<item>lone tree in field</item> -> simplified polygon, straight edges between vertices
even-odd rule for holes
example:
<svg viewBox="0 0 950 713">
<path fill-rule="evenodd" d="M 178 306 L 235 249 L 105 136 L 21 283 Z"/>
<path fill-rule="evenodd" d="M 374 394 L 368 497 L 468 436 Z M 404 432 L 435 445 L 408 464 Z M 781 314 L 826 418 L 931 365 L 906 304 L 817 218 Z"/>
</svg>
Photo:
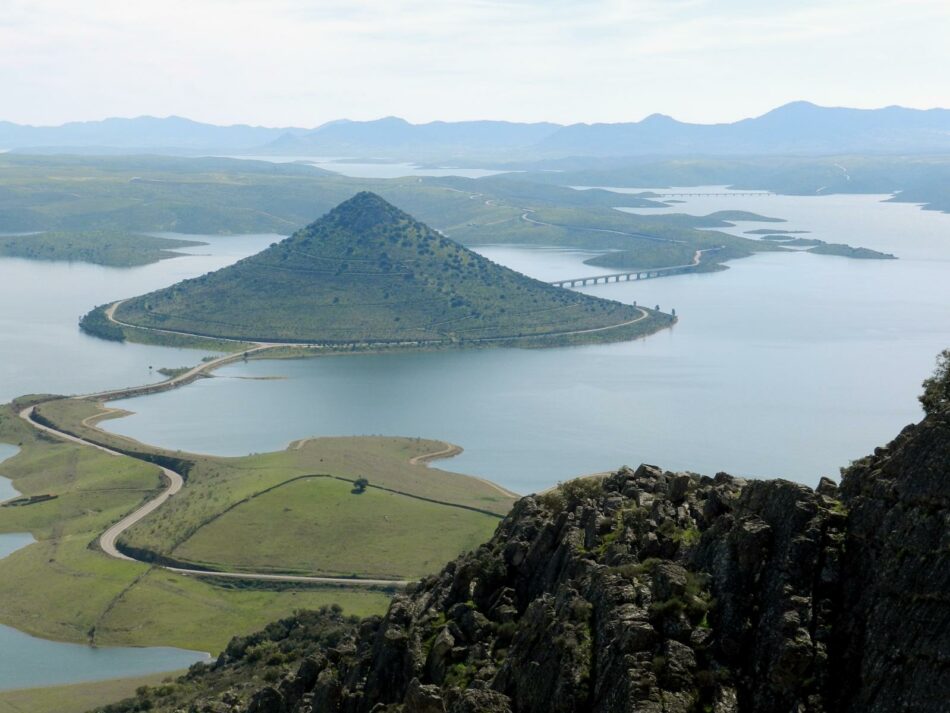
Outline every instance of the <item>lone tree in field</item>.
<svg viewBox="0 0 950 713">
<path fill-rule="evenodd" d="M 359 477 L 354 482 L 354 486 L 352 492 L 355 494 L 362 494 L 367 488 L 369 484 L 368 478 L 363 477 Z"/>
<path fill-rule="evenodd" d="M 933 375 L 923 381 L 924 390 L 919 399 L 926 413 L 931 415 L 950 408 L 950 349 L 945 349 L 937 356 L 937 365 Z"/>
</svg>

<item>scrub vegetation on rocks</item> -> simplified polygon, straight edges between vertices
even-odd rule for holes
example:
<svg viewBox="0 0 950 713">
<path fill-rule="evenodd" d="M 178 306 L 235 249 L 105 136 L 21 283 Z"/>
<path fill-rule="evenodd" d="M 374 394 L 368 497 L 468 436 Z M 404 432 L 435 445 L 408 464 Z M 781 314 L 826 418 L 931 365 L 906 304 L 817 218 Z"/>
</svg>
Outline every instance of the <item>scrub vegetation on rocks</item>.
<svg viewBox="0 0 950 713">
<path fill-rule="evenodd" d="M 301 658 L 274 657 L 267 663 L 227 654 L 210 666 L 200 666 L 165 693 L 151 691 L 108 710 L 132 711 L 147 698 L 152 709 L 262 713 L 469 713 L 551 713 L 635 711 L 683 713 L 882 713 L 896 711 L 939 713 L 950 699 L 950 633 L 944 625 L 950 612 L 950 548 L 946 545 L 950 512 L 950 412 L 941 408 L 905 430 L 889 445 L 844 470 L 840 486 L 824 478 L 815 490 L 784 480 L 744 480 L 721 473 L 713 477 L 667 472 L 650 465 L 568 483 L 551 492 L 521 499 L 488 542 L 395 596 L 386 615 L 352 622 L 333 645 L 320 645 Z M 279 652 L 290 646 L 278 637 L 271 646 Z M 245 686 L 265 675 L 266 686 Z"/>
</svg>

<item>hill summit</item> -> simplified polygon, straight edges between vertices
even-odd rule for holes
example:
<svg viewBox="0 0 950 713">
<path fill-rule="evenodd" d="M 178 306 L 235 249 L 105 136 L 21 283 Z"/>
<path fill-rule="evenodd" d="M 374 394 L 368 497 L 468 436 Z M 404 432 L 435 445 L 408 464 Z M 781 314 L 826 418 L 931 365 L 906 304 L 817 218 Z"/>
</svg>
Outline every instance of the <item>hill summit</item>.
<svg viewBox="0 0 950 713">
<path fill-rule="evenodd" d="M 121 303 L 115 314 L 117 320 L 131 325 L 206 336 L 265 341 L 343 344 L 393 342 L 422 344 L 508 342 L 552 343 L 626 339 L 669 323 L 667 316 L 554 287 L 496 264 L 422 224 L 373 193 L 361 192 L 284 240 L 229 267 Z"/>
</svg>

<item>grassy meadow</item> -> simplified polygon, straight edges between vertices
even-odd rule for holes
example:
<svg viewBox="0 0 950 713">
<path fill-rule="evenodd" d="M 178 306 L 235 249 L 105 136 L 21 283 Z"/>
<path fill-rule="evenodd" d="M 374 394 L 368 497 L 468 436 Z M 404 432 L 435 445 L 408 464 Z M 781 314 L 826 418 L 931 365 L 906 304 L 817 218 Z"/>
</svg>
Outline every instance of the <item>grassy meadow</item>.
<svg viewBox="0 0 950 713">
<path fill-rule="evenodd" d="M 268 560 L 270 570 L 317 570 L 411 578 L 434 570 L 446 560 L 486 539 L 513 499 L 483 481 L 408 463 L 410 458 L 443 449 L 440 442 L 410 439 L 315 439 L 283 452 L 230 459 L 195 457 L 186 488 L 162 508 L 127 533 L 127 544 L 175 557 L 182 542 L 220 567 L 249 568 Z M 294 610 L 339 603 L 347 613 L 362 615 L 383 611 L 391 593 L 372 589 L 309 585 L 259 584 L 192 578 L 138 563 L 115 560 L 97 550 L 96 539 L 107 526 L 153 495 L 160 486 L 158 468 L 132 458 L 112 456 L 88 447 L 60 443 L 30 428 L 7 406 L 0 410 L 0 440 L 21 445 L 21 452 L 0 466 L 0 470 L 25 495 L 55 494 L 54 499 L 26 506 L 0 508 L 0 532 L 31 532 L 38 541 L 0 561 L 0 621 L 46 638 L 106 645 L 172 645 L 216 652 L 233 635 L 247 632 Z M 72 430 L 104 435 L 80 422 L 100 410 L 89 402 L 66 400 L 40 407 L 47 417 L 56 416 Z M 330 478 L 298 480 L 300 488 L 319 482 L 303 499 L 293 483 L 256 498 L 261 491 L 315 471 L 346 478 L 368 477 L 371 487 L 357 496 L 351 483 Z M 258 549 L 244 550 L 254 533 L 251 521 L 274 514 L 294 529 L 276 528 L 277 545 L 260 541 Z M 349 543 L 339 541 L 340 524 L 345 517 L 355 517 L 361 527 Z M 498 516 L 427 502 L 419 496 L 496 512 Z M 377 484 L 410 494 L 403 496 L 377 489 Z M 297 508 L 295 516 L 284 512 L 285 507 Z M 438 528 L 454 528 L 448 536 Z"/>
<path fill-rule="evenodd" d="M 238 505 L 203 527 L 172 552 L 176 559 L 217 569 L 224 563 L 234 570 L 295 572 L 335 576 L 387 577 L 421 577 L 444 564 L 446 551 L 462 552 L 476 543 L 489 539 L 499 521 L 478 512 L 436 504 L 371 487 L 360 494 L 354 494 L 352 484 L 331 478 L 304 478 L 276 488 Z M 313 543 L 335 542 L 334 547 L 321 547 Z"/>
<path fill-rule="evenodd" d="M 175 574 L 137 563 L 115 560 L 99 551 L 95 542 L 103 530 L 154 494 L 161 483 L 157 468 L 131 458 L 111 456 L 92 448 L 61 443 L 41 435 L 17 418 L 8 405 L 0 408 L 0 440 L 22 446 L 18 454 L 0 465 L 0 474 L 11 479 L 23 495 L 55 494 L 55 499 L 19 507 L 0 507 L 0 532 L 30 532 L 38 541 L 0 560 L 0 622 L 44 638 L 102 645 L 169 645 L 216 652 L 235 634 L 251 631 L 293 610 L 340 603 L 348 613 L 363 615 L 383 611 L 389 599 L 389 592 L 312 586 L 244 587 L 234 582 L 217 583 Z"/>
<path fill-rule="evenodd" d="M 320 438 L 295 443 L 286 451 L 235 458 L 213 458 L 195 454 L 167 453 L 191 463 L 185 489 L 123 535 L 122 543 L 168 558 L 192 557 L 220 569 L 287 571 L 411 579 L 436 570 L 445 561 L 485 540 L 510 507 L 514 496 L 485 481 L 442 471 L 410 460 L 446 448 L 438 440 L 382 438 Z M 109 455 L 93 448 L 63 443 L 30 428 L 9 405 L 0 408 L 0 441 L 20 445 L 20 453 L 0 465 L 0 471 L 25 495 L 56 495 L 53 499 L 25 506 L 0 508 L 0 532 L 30 532 L 38 541 L 0 561 L 0 622 L 46 638 L 104 645 L 168 645 L 217 652 L 231 636 L 248 632 L 292 611 L 339 603 L 347 614 L 366 615 L 384 610 L 392 592 L 385 589 L 308 584 L 260 583 L 188 577 L 140 563 L 114 560 L 97 549 L 100 532 L 156 493 L 161 485 L 158 468 L 131 457 Z M 65 430 L 132 451 L 155 454 L 162 451 L 94 429 L 97 417 L 118 415 L 87 401 L 59 400 L 38 407 L 42 415 Z M 369 486 L 361 495 L 352 493 L 355 479 L 368 478 Z M 354 531 L 348 540 L 339 537 L 344 525 Z"/>
</svg>

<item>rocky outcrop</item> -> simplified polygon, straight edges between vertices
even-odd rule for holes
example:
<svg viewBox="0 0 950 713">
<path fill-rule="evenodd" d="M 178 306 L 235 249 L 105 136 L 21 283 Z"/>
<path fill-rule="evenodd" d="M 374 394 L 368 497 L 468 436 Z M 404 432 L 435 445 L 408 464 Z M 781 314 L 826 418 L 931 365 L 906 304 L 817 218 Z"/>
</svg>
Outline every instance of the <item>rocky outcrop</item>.
<svg viewBox="0 0 950 713">
<path fill-rule="evenodd" d="M 950 417 L 945 412 L 907 429 L 890 445 L 844 471 L 840 487 L 825 478 L 816 489 L 781 480 L 762 481 L 666 472 L 653 466 L 623 469 L 603 479 L 572 481 L 549 493 L 520 500 L 489 542 L 396 596 L 387 614 L 336 632 L 334 643 L 308 656 L 298 669 L 230 709 L 263 713 L 608 713 L 632 711 L 654 713 L 936 713 L 946 711 L 950 688 Z"/>
<path fill-rule="evenodd" d="M 836 710 L 875 713 L 889 711 L 945 711 L 950 709 L 950 436 L 950 410 L 904 430 L 894 442 L 848 469 L 841 485 L 842 499 L 849 511 L 835 629 L 837 646 L 831 671 L 838 685 L 830 693 Z"/>
</svg>

